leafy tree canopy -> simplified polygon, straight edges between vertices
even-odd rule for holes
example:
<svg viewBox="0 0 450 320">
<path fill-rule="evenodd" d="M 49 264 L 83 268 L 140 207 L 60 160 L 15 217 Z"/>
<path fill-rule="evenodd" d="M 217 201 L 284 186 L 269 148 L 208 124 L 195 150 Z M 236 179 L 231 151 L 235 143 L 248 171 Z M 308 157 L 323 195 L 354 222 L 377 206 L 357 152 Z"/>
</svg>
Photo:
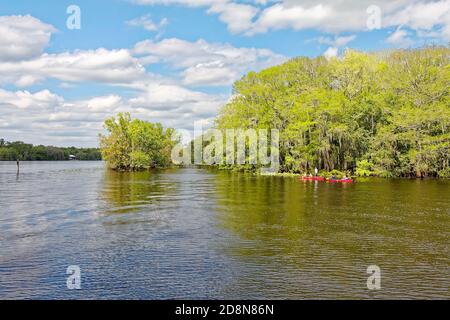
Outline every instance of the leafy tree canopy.
<svg viewBox="0 0 450 320">
<path fill-rule="evenodd" d="M 281 172 L 312 172 L 315 167 L 328 172 L 333 170 L 350 171 L 361 175 L 404 176 L 449 176 L 450 112 L 449 86 L 450 82 L 450 49 L 446 47 L 428 47 L 419 49 L 374 53 L 365 53 L 348 50 L 342 58 L 327 60 L 323 57 L 312 59 L 301 57 L 257 73 L 251 72 L 234 84 L 234 97 L 221 111 L 216 121 L 218 129 L 243 128 L 280 129 Z"/>
<path fill-rule="evenodd" d="M 129 113 L 124 114 L 120 113 L 116 116 L 106 120 L 104 124 L 105 129 L 108 131 L 109 135 L 100 135 L 100 143 L 103 159 L 107 161 L 110 168 L 123 171 L 148 169 L 151 168 L 166 167 L 171 165 L 171 152 L 178 140 L 175 130 L 170 128 L 164 129 L 160 123 L 153 123 L 136 119 L 132 119 Z"/>
</svg>

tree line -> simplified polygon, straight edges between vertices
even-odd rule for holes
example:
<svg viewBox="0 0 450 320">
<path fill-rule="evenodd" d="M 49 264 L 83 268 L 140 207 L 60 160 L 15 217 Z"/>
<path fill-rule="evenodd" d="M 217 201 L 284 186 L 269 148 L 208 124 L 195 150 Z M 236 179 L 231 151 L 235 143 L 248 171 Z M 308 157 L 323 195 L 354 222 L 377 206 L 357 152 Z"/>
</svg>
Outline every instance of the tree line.
<svg viewBox="0 0 450 320">
<path fill-rule="evenodd" d="M 401 177 L 450 177 L 449 155 L 450 137 L 449 129 L 450 123 L 450 47 L 427 47 L 418 49 L 367 53 L 349 50 L 341 57 L 328 60 L 323 57 L 311 58 L 303 57 L 295 58 L 283 64 L 258 72 L 250 72 L 234 84 L 232 98 L 221 110 L 215 121 L 215 128 L 222 130 L 231 129 L 277 129 L 280 134 L 279 154 L 280 158 L 280 171 L 287 173 L 312 173 L 316 167 L 325 175 L 334 174 L 366 176 Z M 121 114 L 105 121 L 105 127 L 110 135 L 100 135 L 100 143 L 103 157 L 114 170 L 136 170 L 171 166 L 171 150 L 179 140 L 174 128 L 164 129 L 161 124 L 132 119 L 129 114 Z M 257 170 L 261 165 L 221 165 L 226 168 L 244 170 Z M 204 141 L 202 145 L 206 147 L 208 143 Z"/>
<path fill-rule="evenodd" d="M 101 154 L 99 149 L 95 148 L 82 148 L 68 147 L 64 148 L 60 147 L 38 145 L 28 144 L 20 141 L 12 142 L 5 141 L 4 139 L 0 139 L 0 161 L 47 161 L 70 160 L 70 155 L 75 156 L 75 160 L 101 160 Z"/>
<path fill-rule="evenodd" d="M 324 172 L 340 171 L 363 176 L 377 175 L 387 177 L 420 177 L 431 176 L 450 177 L 449 158 L 450 134 L 450 99 L 449 95 L 450 79 L 450 47 L 428 47 L 413 50 L 399 50 L 384 52 L 366 53 L 349 50 L 342 57 L 328 60 L 323 57 L 311 58 L 301 57 L 293 59 L 284 64 L 261 71 L 249 73 L 234 84 L 233 97 L 222 109 L 216 120 L 216 127 L 223 130 L 232 128 L 275 129 L 280 131 L 280 150 L 281 172 L 310 173 L 317 167 Z"/>
</svg>

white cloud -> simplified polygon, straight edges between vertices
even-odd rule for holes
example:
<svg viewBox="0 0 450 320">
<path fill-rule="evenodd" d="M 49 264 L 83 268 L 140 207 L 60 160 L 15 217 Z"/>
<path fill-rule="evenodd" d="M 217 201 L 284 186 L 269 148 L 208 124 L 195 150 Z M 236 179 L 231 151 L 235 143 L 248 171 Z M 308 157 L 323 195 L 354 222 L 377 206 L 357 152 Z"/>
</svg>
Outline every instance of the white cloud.
<svg viewBox="0 0 450 320">
<path fill-rule="evenodd" d="M 50 54 L 43 51 L 48 44 L 54 28 L 30 16 L 23 17 L 0 17 L 4 24 L 0 26 L 0 49 L 0 86 L 13 84 L 19 87 L 29 87 L 49 79 L 59 80 L 59 88 L 71 89 L 78 84 L 83 85 L 87 83 L 112 85 L 126 87 L 135 90 L 127 97 L 113 94 L 81 100 L 68 101 L 49 90 L 31 91 L 24 90 L 10 91 L 0 88 L 0 125 L 3 137 L 12 140 L 19 139 L 34 143 L 89 145 L 97 145 L 97 135 L 101 130 L 104 119 L 119 112 L 128 112 L 143 119 L 161 122 L 165 125 L 181 129 L 192 129 L 195 121 L 211 122 L 218 110 L 228 99 L 228 95 L 208 94 L 183 87 L 183 83 L 190 85 L 227 85 L 239 77 L 249 68 L 258 68 L 281 61 L 282 57 L 268 50 L 248 48 L 237 48 L 227 44 L 210 44 L 205 41 L 190 42 L 177 39 L 170 39 L 158 42 L 142 42 L 132 51 L 125 49 L 107 50 L 109 49 L 81 50 Z M 179 74 L 182 79 L 171 79 L 148 73 L 141 62 L 150 63 L 160 62 L 171 65 Z M 150 31 L 164 25 L 165 21 L 152 25 L 150 18 L 144 16 L 128 24 L 143 27 Z M 225 10 L 222 18 L 228 19 Z M 33 39 L 26 38 L 31 34 Z"/>
<path fill-rule="evenodd" d="M 309 0 L 284 0 L 264 9 L 253 24 L 253 29 L 247 32 L 252 33 L 259 33 L 273 30 L 290 28 L 295 30 L 314 29 L 331 33 L 367 31 L 367 21 L 370 15 L 366 11 L 369 6 L 376 5 L 381 9 L 381 21 L 382 27 L 387 27 L 403 25 L 414 30 L 423 29 L 429 30 L 437 25 L 449 25 L 450 0 L 377 0 L 345 0 L 337 1 L 325 0 L 320 2 Z"/>
<path fill-rule="evenodd" d="M 20 140 L 38 144 L 45 143 L 66 145 L 73 141 L 80 145 L 97 145 L 93 140 L 93 130 L 85 130 L 93 125 L 81 120 L 70 122 L 52 121 L 53 114 L 57 113 L 61 113 L 65 111 L 65 103 L 63 98 L 47 90 L 44 90 L 33 93 L 26 91 L 17 91 L 13 92 L 0 89 L 0 108 L 2 115 L 0 118 L 0 125 L 2 137 L 8 140 Z M 85 113 L 85 118 L 91 115 L 89 113 Z"/>
<path fill-rule="evenodd" d="M 156 108 L 165 110 L 168 105 L 172 105 L 176 104 L 203 101 L 207 96 L 206 94 L 199 92 L 192 91 L 182 87 L 174 85 L 152 83 L 147 85 L 144 93 L 137 98 L 130 99 L 131 104 L 138 106 L 142 108 Z"/>
<path fill-rule="evenodd" d="M 218 14 L 220 20 L 227 24 L 229 31 L 251 35 L 268 32 L 272 30 L 289 29 L 297 30 L 312 29 L 334 34 L 345 32 L 367 31 L 367 22 L 371 14 L 367 12 L 367 8 L 374 5 L 379 7 L 381 12 L 381 27 L 385 28 L 402 26 L 415 31 L 430 31 L 438 28 L 438 39 L 450 41 L 450 0 L 323 0 L 319 1 L 311 0 L 287 0 L 265 1 L 256 0 L 243 3 L 239 1 L 223 0 L 135 0 L 136 3 L 150 5 L 169 5 L 173 4 L 194 7 L 207 7 L 207 12 Z"/>
<path fill-rule="evenodd" d="M 41 22 L 40 20 L 28 15 L 24 16 L 19 15 L 17 16 L 0 16 L 0 61 L 14 61 L 32 58 L 40 55 L 49 43 L 52 33 L 56 31 L 54 27 L 48 24 Z"/>
<path fill-rule="evenodd" d="M 145 68 L 139 63 L 138 59 L 134 58 L 127 49 L 114 50 L 98 49 L 85 51 L 79 50 L 72 53 L 68 52 L 57 54 L 43 54 L 39 57 L 28 60 L 18 61 L 0 61 L 0 84 L 13 83 L 20 87 L 25 87 L 47 79 L 52 78 L 67 82 L 81 82 L 90 81 L 103 83 L 116 84 L 135 81 L 146 76 Z"/>
<path fill-rule="evenodd" d="M 249 1 L 245 4 L 237 1 L 225 0 L 219 0 L 215 1 L 209 0 L 135 0 L 134 2 L 141 4 L 154 5 L 162 4 L 167 5 L 174 4 L 190 6 L 206 6 L 209 13 L 218 13 L 221 20 L 227 24 L 229 29 L 247 34 L 264 33 L 271 30 L 288 29 L 300 30 L 310 28 L 315 28 L 320 30 L 335 33 L 337 32 L 363 30 L 366 26 L 367 15 L 366 10 L 368 6 L 374 4 L 374 0 L 343 0 L 339 1 L 331 0 L 323 0 L 319 2 L 312 0 L 289 0 L 267 1 Z M 396 2 L 388 0 L 382 1 L 378 0 L 377 3 L 382 3 L 390 8 L 395 6 L 389 3 Z M 229 19 L 225 19 L 219 15 L 223 12 L 228 12 Z M 407 3 L 408 0 L 397 0 L 397 2 Z M 214 10 L 214 6 L 223 10 Z M 239 12 L 238 8 L 242 9 L 243 13 Z M 233 14 L 240 17 L 233 18 Z"/>
<path fill-rule="evenodd" d="M 94 50 L 80 50 L 55 54 L 49 54 L 45 53 L 35 58 L 19 61 L 0 61 L 0 84 L 14 84 L 18 87 L 25 88 L 48 79 L 56 79 L 64 82 L 64 86 L 79 82 L 92 82 L 128 86 L 139 86 L 139 82 L 151 80 L 158 76 L 147 73 L 143 64 L 164 63 L 171 65 L 175 70 L 179 70 L 182 82 L 187 85 L 222 86 L 231 84 L 249 70 L 257 70 L 283 62 L 286 58 L 267 49 L 245 48 L 239 48 L 226 44 L 209 43 L 203 40 L 191 42 L 174 38 L 155 42 L 148 40 L 138 43 L 132 51 L 124 49 L 110 50 L 101 48 Z"/>
<path fill-rule="evenodd" d="M 136 44 L 133 53 L 142 57 L 141 63 L 166 63 L 172 66 L 173 68 L 182 70 L 183 83 L 187 85 L 197 85 L 218 86 L 229 85 L 242 76 L 246 72 L 250 70 L 257 70 L 284 62 L 286 58 L 271 51 L 266 49 L 246 48 L 238 48 L 227 44 L 213 43 L 209 43 L 201 39 L 194 42 L 173 38 L 156 42 L 148 40 Z"/>
<path fill-rule="evenodd" d="M 392 32 L 390 36 L 386 39 L 386 42 L 395 46 L 396 47 L 406 48 L 411 47 L 414 43 L 414 42 L 409 36 L 409 32 L 406 31 L 399 28 L 396 31 Z"/>
<path fill-rule="evenodd" d="M 369 6 L 376 5 L 381 9 L 381 21 L 382 27 L 403 26 L 415 30 L 424 29 L 429 30 L 435 27 L 450 24 L 450 0 L 376 0 L 345 0 L 337 1 L 325 0 L 320 2 L 309 0 L 284 0 L 265 9 L 254 23 L 252 33 L 265 32 L 272 29 L 291 28 L 296 30 L 312 28 L 322 31 L 333 33 L 357 31 L 367 31 L 367 20 L 370 15 L 366 11 Z"/>
<path fill-rule="evenodd" d="M 60 82 L 55 85 L 66 90 L 77 90 L 77 86 L 89 84 L 105 84 L 133 89 L 125 97 L 117 93 L 80 100 L 67 100 L 49 90 L 31 91 L 24 90 L 10 91 L 0 88 L 0 126 L 3 137 L 9 140 L 23 140 L 29 142 L 62 145 L 71 144 L 97 146 L 97 133 L 101 132 L 104 119 L 114 115 L 118 112 L 130 112 L 133 116 L 152 121 L 158 121 L 167 126 L 191 130 L 195 121 L 211 122 L 220 107 L 229 99 L 228 94 L 210 94 L 189 89 L 184 86 L 205 86 L 228 85 L 251 69 L 258 69 L 284 61 L 285 57 L 276 54 L 269 50 L 252 48 L 238 48 L 228 44 L 209 43 L 203 40 L 192 42 L 175 39 L 167 39 L 159 42 L 145 41 L 137 44 L 133 50 L 121 49 L 110 50 L 101 48 L 93 50 L 80 50 L 51 54 L 43 52 L 54 29 L 29 15 L 25 20 L 34 22 L 38 34 L 37 27 L 42 26 L 48 30 L 48 37 L 34 39 L 41 45 L 33 47 L 30 43 L 30 50 L 26 53 L 12 57 L 11 51 L 0 52 L 0 85 L 13 85 L 26 88 L 53 78 Z M 162 63 L 171 66 L 179 77 L 169 78 L 147 72 L 143 64 Z M 3 28 L 3 39 L 7 39 L 8 30 Z M 149 21 L 141 18 L 142 26 Z M 148 23 L 146 29 L 154 29 Z M 139 25 L 137 21 L 131 24 Z"/>
<path fill-rule="evenodd" d="M 325 22 L 325 19 L 329 17 L 332 9 L 322 4 L 318 4 L 307 8 L 300 6 L 287 6 L 282 3 L 278 3 L 264 10 L 254 24 L 252 28 L 247 31 L 247 34 L 264 33 L 272 29 L 276 30 L 290 28 L 297 30 L 312 28 L 316 26 L 323 26 Z"/>
<path fill-rule="evenodd" d="M 338 48 L 334 47 L 329 47 L 323 54 L 326 59 L 329 60 L 333 58 L 337 57 L 338 53 Z"/>
<path fill-rule="evenodd" d="M 2 110 L 8 106 L 20 109 L 25 109 L 36 108 L 40 109 L 43 108 L 47 110 L 59 104 L 63 99 L 54 94 L 47 90 L 40 91 L 33 94 L 28 91 L 20 91 L 12 92 L 0 89 L 0 104 L 3 108 Z"/>
<path fill-rule="evenodd" d="M 450 41 L 450 0 L 441 0 L 439 1 L 416 1 L 386 17 L 385 26 L 397 26 L 410 29 L 416 31 L 416 35 L 419 37 L 423 36 L 428 37 L 431 35 L 438 40 Z M 413 41 L 409 37 L 407 40 Z"/>
<path fill-rule="evenodd" d="M 207 86 L 212 84 L 220 86 L 222 85 L 224 86 L 234 82 L 241 74 L 237 71 L 225 66 L 222 62 L 213 62 L 211 63 L 202 63 L 192 67 L 187 68 L 182 74 L 183 76 L 183 82 L 187 85 L 203 85 Z"/>
<path fill-rule="evenodd" d="M 126 22 L 129 26 L 137 27 L 141 27 L 148 31 L 153 32 L 159 31 L 168 24 L 168 20 L 167 18 L 163 18 L 160 22 L 156 23 L 151 19 L 150 15 L 145 15 L 140 17 L 139 17 Z"/>
<path fill-rule="evenodd" d="M 223 1 L 217 1 L 209 8 L 208 13 L 219 14 L 219 19 L 227 25 L 229 30 L 233 33 L 237 33 L 246 32 L 252 28 L 252 21 L 259 11 L 259 9 L 253 6 L 245 4 L 232 3 Z"/>
<path fill-rule="evenodd" d="M 222 2 L 222 0 L 130 0 L 133 2 L 137 4 L 144 5 L 174 5 L 172 4 L 178 5 L 193 6 L 191 7 L 205 6 L 214 4 L 216 2 Z"/>
<path fill-rule="evenodd" d="M 317 41 L 320 44 L 326 44 L 331 46 L 342 47 L 346 45 L 356 39 L 356 35 L 350 35 L 348 36 L 335 36 L 334 38 L 326 37 L 320 37 L 316 39 L 313 40 Z"/>
<path fill-rule="evenodd" d="M 387 16 L 385 24 L 389 26 L 396 26 L 400 25 L 407 26 L 415 30 L 430 30 L 437 25 L 442 24 L 450 24 L 450 0 L 441 0 L 439 1 L 411 1 L 411 4 Z"/>
<path fill-rule="evenodd" d="M 180 129 L 193 130 L 194 122 L 200 120 L 209 121 L 214 118 L 220 108 L 226 101 L 228 96 L 212 95 L 190 90 L 179 86 L 154 83 L 148 83 L 135 97 L 125 98 L 116 94 L 94 97 L 83 100 L 75 100 L 69 101 L 47 90 L 38 91 L 33 93 L 28 91 L 8 91 L 0 88 L 0 109 L 2 113 L 0 120 L 0 126 L 3 138 L 10 140 L 21 140 L 37 144 L 43 143 L 47 144 L 64 145 L 71 144 L 79 146 L 94 146 L 98 144 L 98 133 L 103 131 L 102 124 L 105 119 L 115 115 L 119 112 L 130 112 L 133 117 L 155 122 L 160 122 L 164 125 Z"/>
<path fill-rule="evenodd" d="M 219 109 L 226 101 L 228 97 L 220 95 L 212 95 L 187 89 L 176 85 L 154 84 L 150 84 L 143 93 L 136 97 L 129 100 L 128 105 L 143 118 L 155 121 L 160 121 L 166 125 L 181 129 L 192 130 L 194 122 L 203 119 L 211 119 L 215 117 Z"/>
<path fill-rule="evenodd" d="M 86 101 L 86 105 L 89 110 L 96 112 L 103 111 L 110 112 L 110 110 L 114 110 L 117 107 L 122 105 L 123 104 L 122 97 L 121 97 L 117 95 L 108 95 L 110 96 L 97 97 L 90 99 Z"/>
</svg>

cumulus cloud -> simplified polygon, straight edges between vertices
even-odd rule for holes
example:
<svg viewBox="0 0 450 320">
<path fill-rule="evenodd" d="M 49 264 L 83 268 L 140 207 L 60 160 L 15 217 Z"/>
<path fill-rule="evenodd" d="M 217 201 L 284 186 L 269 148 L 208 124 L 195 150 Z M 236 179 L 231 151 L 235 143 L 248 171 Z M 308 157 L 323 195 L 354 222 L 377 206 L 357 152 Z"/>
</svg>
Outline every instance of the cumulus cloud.
<svg viewBox="0 0 450 320">
<path fill-rule="evenodd" d="M 309 14 L 305 19 L 310 22 L 309 27 L 306 23 L 298 25 L 294 21 L 289 26 L 295 29 L 310 27 L 332 33 L 348 31 L 367 31 L 367 20 L 371 14 L 366 12 L 368 7 L 375 5 L 380 8 L 381 28 L 403 25 L 414 30 L 425 29 L 430 29 L 443 24 L 448 25 L 448 20 L 450 4 L 450 0 L 401 0 L 391 1 L 383 0 L 384 1 L 361 0 L 357 1 L 347 0 L 341 1 L 320 1 L 323 6 L 323 16 L 313 14 Z M 307 1 L 294 1 L 283 1 L 282 4 L 278 4 L 284 11 L 293 14 L 298 11 L 296 16 L 300 18 L 301 9 L 305 10 L 312 7 L 315 2 Z M 273 29 L 277 27 L 269 18 L 267 21 L 258 21 L 255 25 L 262 24 L 261 30 Z M 270 7 L 266 13 L 270 15 Z"/>
<path fill-rule="evenodd" d="M 0 88 L 0 108 L 2 112 L 0 119 L 0 128 L 3 138 L 10 140 L 23 140 L 37 144 L 43 143 L 61 145 L 73 144 L 79 146 L 95 146 L 98 142 L 97 134 L 101 132 L 104 119 L 120 112 L 130 112 L 134 117 L 155 122 L 160 122 L 164 125 L 179 129 L 192 130 L 196 121 L 212 121 L 219 109 L 226 101 L 228 97 L 219 95 L 212 95 L 189 90 L 179 86 L 154 83 L 148 83 L 145 88 L 134 97 L 126 98 L 116 94 L 94 97 L 82 100 L 73 100 L 69 101 L 47 90 L 34 92 L 24 91 L 8 91 Z"/>
<path fill-rule="evenodd" d="M 428 30 L 437 27 L 450 25 L 450 0 L 379 0 L 375 1 L 371 0 L 349 0 L 335 1 L 327 0 L 318 2 L 307 0 L 285 0 L 264 9 L 253 24 L 253 28 L 249 33 L 259 33 L 271 30 L 290 28 L 297 30 L 312 28 L 331 33 L 367 31 L 367 21 L 370 15 L 367 11 L 367 7 L 375 5 L 381 9 L 381 27 L 390 27 L 402 25 L 415 30 L 423 29 Z"/>
<path fill-rule="evenodd" d="M 242 15 L 238 18 L 220 19 L 227 24 L 229 29 L 249 34 L 262 33 L 272 30 L 284 29 L 291 28 L 297 30 L 309 28 L 315 28 L 326 31 L 335 32 L 354 30 L 359 30 L 365 27 L 367 18 L 366 8 L 373 3 L 373 0 L 344 0 L 340 1 L 324 0 L 319 2 L 311 0 L 290 0 L 268 1 L 248 1 L 244 5 L 242 2 L 227 0 L 219 0 L 215 1 L 203 0 L 198 1 L 192 0 L 135 0 L 134 2 L 141 4 L 153 5 L 162 4 L 166 5 L 173 4 L 192 6 L 204 6 L 208 7 L 208 12 L 220 14 L 227 11 L 231 17 L 233 10 L 235 15 Z M 399 0 L 405 4 L 407 0 Z M 386 0 L 383 3 L 390 3 Z M 241 26 L 248 26 L 245 29 Z M 238 8 L 244 12 L 239 12 Z"/>
<path fill-rule="evenodd" d="M 77 82 L 90 81 L 103 83 L 116 84 L 127 82 L 131 82 L 145 77 L 146 72 L 144 67 L 126 49 L 111 50 L 103 49 L 95 50 L 78 50 L 74 52 L 68 52 L 57 54 L 47 54 L 45 53 L 38 57 L 32 59 L 19 61 L 4 61 L 0 60 L 0 84 L 4 84 L 13 83 L 19 87 L 26 87 L 37 83 L 46 79 L 52 78 L 67 82 Z"/>
<path fill-rule="evenodd" d="M 13 107 L 19 109 L 24 109 L 26 110 L 32 108 L 36 109 L 36 108 L 48 110 L 51 109 L 60 104 L 63 99 L 47 90 L 40 91 L 33 94 L 28 91 L 20 91 L 12 92 L 0 89 L 0 103 L 2 107 Z"/>
<path fill-rule="evenodd" d="M 43 51 L 55 29 L 30 16 L 24 17 L 0 17 L 4 21 L 8 21 L 8 27 L 2 26 L 0 34 L 5 41 L 0 44 L 6 49 L 0 53 L 0 85 L 14 85 L 19 88 L 25 88 L 54 79 L 59 80 L 58 87 L 71 90 L 87 83 L 112 85 L 133 89 L 126 97 L 116 94 L 97 96 L 81 100 L 74 99 L 69 101 L 49 90 L 19 90 L 15 91 L 0 89 L 0 108 L 2 112 L 0 119 L 0 126 L 2 137 L 12 140 L 24 140 L 33 143 L 45 143 L 59 145 L 71 144 L 93 146 L 97 145 L 97 135 L 102 129 L 102 120 L 119 112 L 129 112 L 134 116 L 147 120 L 161 122 L 165 125 L 181 129 L 192 130 L 195 122 L 200 121 L 211 124 L 218 110 L 229 99 L 228 94 L 210 94 L 190 89 L 186 86 L 205 86 L 228 85 L 251 69 L 258 69 L 284 61 L 284 57 L 269 50 L 250 48 L 239 48 L 226 44 L 212 44 L 202 40 L 191 42 L 178 39 L 167 39 L 159 42 L 145 41 L 139 43 L 132 49 L 106 49 L 80 50 L 50 54 Z M 150 63 L 161 63 L 170 65 L 180 77 L 171 78 L 149 73 L 144 65 Z M 19 28 L 14 20 L 31 23 L 36 36 L 32 44 L 20 38 L 16 38 Z M 143 18 L 129 24 L 154 29 L 150 24 L 150 20 Z M 24 48 L 18 49 L 13 41 L 7 42 L 8 39 L 15 39 L 19 42 L 24 41 Z"/>
<path fill-rule="evenodd" d="M 266 49 L 246 48 L 238 48 L 228 44 L 213 43 L 209 43 L 201 39 L 194 42 L 173 38 L 156 42 L 148 40 L 136 44 L 132 52 L 141 57 L 141 62 L 156 63 L 166 63 L 177 69 L 182 70 L 182 80 L 185 85 L 214 85 L 219 86 L 230 85 L 247 71 L 252 70 L 256 70 L 283 62 L 287 58 Z"/>
<path fill-rule="evenodd" d="M 128 107 L 145 119 L 154 119 L 151 121 L 160 121 L 166 125 L 180 129 L 193 130 L 194 122 L 202 120 L 210 120 L 215 117 L 219 109 L 227 100 L 229 96 L 208 94 L 202 92 L 190 90 L 180 86 L 154 83 L 156 84 L 149 84 L 146 89 L 138 96 L 127 101 Z"/>
<path fill-rule="evenodd" d="M 331 13 L 331 8 L 322 4 L 318 4 L 310 7 L 296 6 L 287 6 L 282 3 L 278 3 L 264 10 L 253 25 L 251 29 L 247 31 L 247 34 L 262 33 L 266 32 L 272 29 L 276 30 L 290 28 L 297 30 L 312 28 L 316 26 L 320 26 L 323 27 L 326 19 L 330 17 Z"/>
<path fill-rule="evenodd" d="M 246 4 L 234 3 L 223 1 L 217 1 L 212 5 L 208 11 L 208 13 L 215 14 L 219 14 L 219 19 L 227 25 L 229 30 L 233 33 L 237 33 L 246 32 L 252 28 L 252 21 L 254 17 L 259 13 L 259 9 L 251 5 Z"/>
<path fill-rule="evenodd" d="M 370 6 L 376 6 L 380 9 L 381 27 L 385 28 L 402 26 L 418 32 L 430 31 L 436 28 L 439 39 L 448 41 L 450 36 L 450 0 L 342 0 L 338 1 L 330 0 L 315 1 L 311 0 L 246 1 L 220 0 L 137 0 L 133 1 L 143 5 L 169 5 L 173 4 L 194 7 L 206 7 L 207 12 L 211 14 L 218 14 L 220 20 L 225 23 L 230 31 L 250 35 L 269 32 L 273 30 L 288 29 L 298 30 L 313 29 L 333 34 L 348 32 L 368 31 L 367 22 L 371 15 L 367 10 Z"/>
<path fill-rule="evenodd" d="M 2 137 L 11 140 L 23 140 L 37 144 L 46 143 L 66 145 L 72 141 L 79 145 L 96 145 L 93 141 L 92 130 L 85 130 L 93 125 L 84 121 L 62 122 L 60 121 L 56 122 L 52 121 L 52 115 L 56 113 L 63 113 L 65 110 L 65 103 L 63 98 L 47 90 L 44 90 L 33 93 L 28 91 L 7 91 L 0 88 L 0 108 L 2 112 L 0 119 L 0 126 Z M 85 117 L 91 115 L 86 112 Z"/>
<path fill-rule="evenodd" d="M 0 61 L 14 61 L 32 58 L 40 55 L 49 43 L 52 33 L 57 31 L 54 27 L 28 15 L 24 16 L 19 15 L 15 16 L 0 16 Z"/>
<path fill-rule="evenodd" d="M 438 25 L 448 25 L 450 22 L 450 0 L 441 0 L 439 1 L 413 1 L 408 5 L 400 10 L 394 12 L 386 17 L 385 24 L 389 26 L 401 25 L 409 27 L 415 30 L 429 30 Z"/>
<path fill-rule="evenodd" d="M 215 61 L 216 62 L 205 63 L 201 63 L 186 69 L 182 72 L 183 78 L 183 82 L 187 85 L 202 85 L 207 86 L 213 84 L 217 86 L 228 85 L 234 82 L 240 75 L 238 70 L 234 70 L 226 66 L 223 62 Z"/>
<path fill-rule="evenodd" d="M 257 70 L 283 62 L 286 58 L 267 49 L 239 48 L 227 44 L 211 43 L 201 40 L 193 42 L 172 38 L 156 42 L 148 40 L 137 43 L 132 50 L 123 49 L 109 50 L 101 48 L 94 50 L 79 50 L 55 54 L 44 53 L 39 56 L 19 61 L 0 60 L 0 85 L 13 84 L 21 88 L 25 88 L 49 79 L 56 79 L 64 82 L 64 86 L 70 86 L 70 83 L 89 82 L 129 86 L 139 86 L 139 82 L 147 81 L 158 76 L 148 73 L 145 69 L 144 64 L 163 63 L 171 65 L 175 70 L 179 70 L 182 83 L 191 86 L 223 86 L 231 84 L 249 70 Z"/>
<path fill-rule="evenodd" d="M 88 110 L 95 112 L 105 111 L 108 112 L 115 109 L 123 104 L 122 97 L 121 97 L 117 95 L 108 95 L 110 96 L 97 97 L 90 99 L 85 102 L 85 104 Z"/>
</svg>

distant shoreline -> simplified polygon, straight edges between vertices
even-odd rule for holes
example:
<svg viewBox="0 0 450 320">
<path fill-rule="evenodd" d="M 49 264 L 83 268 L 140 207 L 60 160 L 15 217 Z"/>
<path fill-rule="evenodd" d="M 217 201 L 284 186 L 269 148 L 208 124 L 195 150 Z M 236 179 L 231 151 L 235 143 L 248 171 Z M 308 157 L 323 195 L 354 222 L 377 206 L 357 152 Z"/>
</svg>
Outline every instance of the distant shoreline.
<svg viewBox="0 0 450 320">
<path fill-rule="evenodd" d="M 21 160 L 18 162 L 22 163 L 39 162 L 104 162 L 104 160 Z M 0 160 L 0 163 L 5 162 L 10 162 L 15 163 L 18 161 L 14 160 Z"/>
<path fill-rule="evenodd" d="M 65 147 L 60 147 L 39 145 L 35 145 L 19 141 L 7 141 L 4 139 L 0 139 L 0 161 L 64 161 L 79 160 L 83 161 L 90 160 L 101 160 L 102 158 L 101 153 L 99 148 L 87 148 Z"/>
</svg>

